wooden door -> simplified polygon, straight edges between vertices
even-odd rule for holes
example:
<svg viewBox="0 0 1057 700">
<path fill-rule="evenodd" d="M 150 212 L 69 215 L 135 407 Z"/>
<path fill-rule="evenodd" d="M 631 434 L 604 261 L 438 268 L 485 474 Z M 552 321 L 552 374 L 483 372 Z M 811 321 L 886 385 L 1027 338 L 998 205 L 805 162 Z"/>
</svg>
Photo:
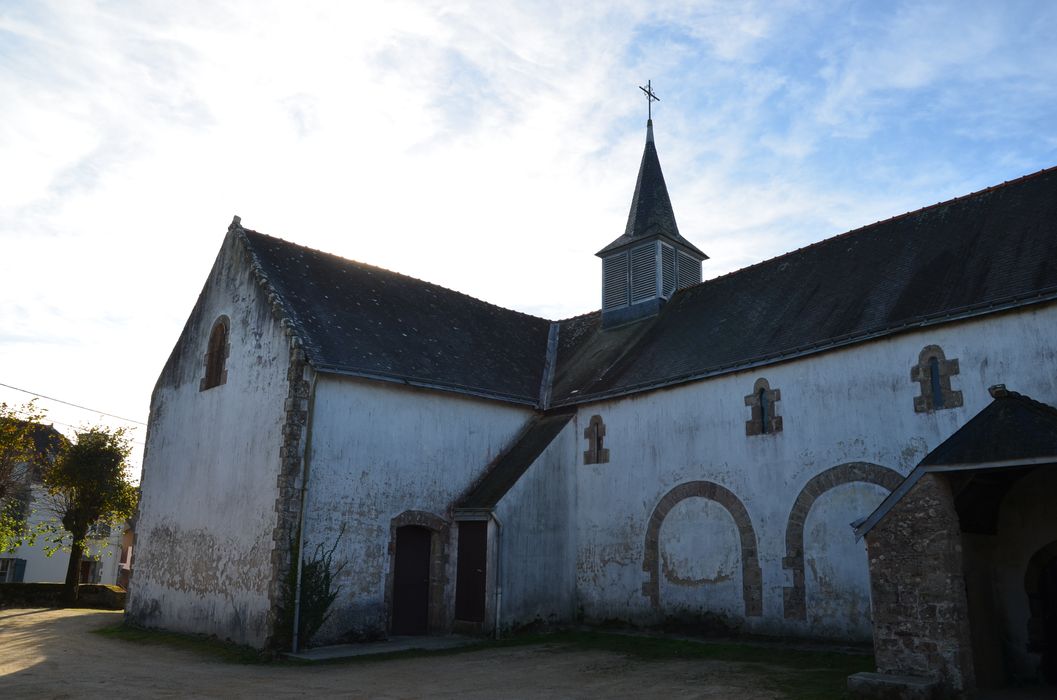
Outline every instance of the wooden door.
<svg viewBox="0 0 1057 700">
<path fill-rule="evenodd" d="M 458 527 L 458 549 L 456 591 L 456 620 L 480 623 L 485 619 L 487 521 L 462 521 Z"/>
<path fill-rule="evenodd" d="M 397 528 L 396 535 L 393 592 L 392 624 L 391 629 L 393 635 L 423 635 L 428 633 L 431 546 L 432 534 L 430 530 L 414 525 Z"/>
</svg>

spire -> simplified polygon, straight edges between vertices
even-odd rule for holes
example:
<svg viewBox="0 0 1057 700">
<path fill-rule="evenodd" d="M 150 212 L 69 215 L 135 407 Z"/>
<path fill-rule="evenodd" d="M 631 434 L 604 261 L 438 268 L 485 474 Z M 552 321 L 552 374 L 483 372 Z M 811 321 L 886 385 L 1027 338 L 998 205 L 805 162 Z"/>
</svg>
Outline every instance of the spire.
<svg viewBox="0 0 1057 700">
<path fill-rule="evenodd" d="M 680 235 L 660 165 L 653 133 L 652 114 L 647 122 L 646 141 L 624 234 L 597 253 L 602 260 L 602 328 L 612 328 L 656 315 L 678 290 L 701 282 L 702 262 L 707 256 L 687 240 Z M 651 102 L 657 100 L 650 87 L 641 88 Z"/>
<path fill-rule="evenodd" d="M 636 240 L 657 235 L 665 237 L 699 255 L 706 257 L 699 249 L 680 235 L 661 168 L 653 134 L 652 118 L 647 123 L 646 143 L 641 161 L 628 219 L 624 234 L 596 254 L 601 255 L 629 244 Z"/>
</svg>

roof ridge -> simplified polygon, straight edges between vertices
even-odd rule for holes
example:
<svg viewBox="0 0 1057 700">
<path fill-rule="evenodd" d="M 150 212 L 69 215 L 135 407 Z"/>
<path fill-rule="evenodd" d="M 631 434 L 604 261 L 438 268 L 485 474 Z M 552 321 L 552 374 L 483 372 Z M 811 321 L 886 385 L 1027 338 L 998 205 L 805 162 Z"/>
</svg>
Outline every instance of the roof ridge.
<svg viewBox="0 0 1057 700">
<path fill-rule="evenodd" d="M 496 309 L 515 314 L 536 320 L 551 323 L 551 319 L 504 307 L 455 289 L 379 266 L 307 246 L 276 236 L 241 227 L 239 228 L 246 233 L 281 242 L 288 245 L 326 257 L 362 267 L 380 271 L 391 275 L 416 282 L 449 292 Z"/>
<path fill-rule="evenodd" d="M 946 200 L 860 226 L 822 239 L 797 248 L 708 279 L 696 284 L 683 288 L 689 290 L 774 262 L 801 252 L 823 246 L 893 221 L 899 220 L 976 197 L 997 190 L 1029 180 L 1057 170 L 1057 165 L 1055 165 L 994 185 Z"/>
</svg>

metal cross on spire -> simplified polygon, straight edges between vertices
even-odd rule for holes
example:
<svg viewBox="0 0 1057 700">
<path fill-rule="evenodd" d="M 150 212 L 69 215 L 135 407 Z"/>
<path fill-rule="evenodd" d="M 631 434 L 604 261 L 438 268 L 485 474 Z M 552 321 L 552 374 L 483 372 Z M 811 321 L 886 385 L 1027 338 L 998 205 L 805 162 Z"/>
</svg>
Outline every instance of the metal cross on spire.
<svg viewBox="0 0 1057 700">
<path fill-rule="evenodd" d="M 648 103 L 648 119 L 652 120 L 652 102 L 656 101 L 660 101 L 658 97 L 652 91 L 651 81 L 648 81 L 645 87 L 639 85 L 639 89 L 643 91 L 647 97 Z"/>
</svg>

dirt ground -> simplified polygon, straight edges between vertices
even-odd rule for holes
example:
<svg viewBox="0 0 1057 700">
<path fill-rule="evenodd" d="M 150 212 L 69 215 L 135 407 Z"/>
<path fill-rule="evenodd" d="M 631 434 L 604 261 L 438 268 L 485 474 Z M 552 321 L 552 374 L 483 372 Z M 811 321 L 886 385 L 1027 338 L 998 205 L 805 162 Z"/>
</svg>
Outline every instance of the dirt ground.
<svg viewBox="0 0 1057 700">
<path fill-rule="evenodd" d="M 640 661 L 610 652 L 581 650 L 550 644 L 468 651 L 456 654 L 409 658 L 362 660 L 355 663 L 312 666 L 268 665 L 239 665 L 209 660 L 193 652 L 108 638 L 91 633 L 92 629 L 120 622 L 121 613 L 86 610 L 0 609 L 0 673 L 4 698 L 213 697 L 264 697 L 311 696 L 365 698 L 637 698 L 641 697 L 769 699 L 783 696 L 763 687 L 746 667 L 716 661 L 690 660 Z"/>
</svg>

